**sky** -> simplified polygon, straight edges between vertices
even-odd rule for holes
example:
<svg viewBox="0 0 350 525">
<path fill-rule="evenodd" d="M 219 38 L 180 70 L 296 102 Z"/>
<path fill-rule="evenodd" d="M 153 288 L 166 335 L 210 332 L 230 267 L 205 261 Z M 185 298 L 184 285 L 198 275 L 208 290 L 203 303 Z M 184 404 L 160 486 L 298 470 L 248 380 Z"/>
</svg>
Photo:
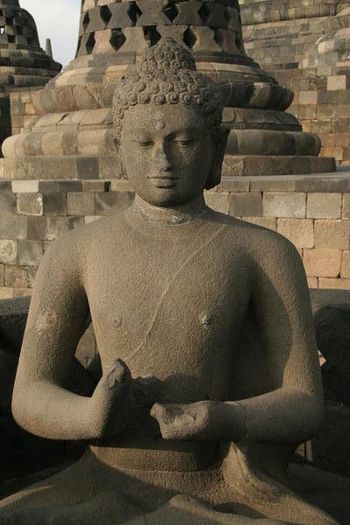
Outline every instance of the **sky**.
<svg viewBox="0 0 350 525">
<path fill-rule="evenodd" d="M 64 65 L 74 58 L 77 44 L 81 0 L 20 0 L 21 7 L 29 11 L 36 21 L 40 39 L 41 47 L 45 49 L 45 42 L 46 38 L 51 38 L 54 59 Z"/>
</svg>

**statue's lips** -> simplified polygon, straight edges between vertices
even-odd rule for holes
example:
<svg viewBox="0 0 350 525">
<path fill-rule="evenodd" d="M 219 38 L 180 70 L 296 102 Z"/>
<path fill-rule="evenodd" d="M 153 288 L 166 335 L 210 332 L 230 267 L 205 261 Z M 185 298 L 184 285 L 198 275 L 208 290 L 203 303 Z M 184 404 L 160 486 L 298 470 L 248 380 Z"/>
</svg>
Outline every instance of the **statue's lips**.
<svg viewBox="0 0 350 525">
<path fill-rule="evenodd" d="M 171 188 L 175 186 L 176 180 L 178 180 L 178 177 L 169 175 L 164 175 L 160 176 L 157 176 L 149 177 L 149 179 L 152 185 L 158 188 Z"/>
</svg>

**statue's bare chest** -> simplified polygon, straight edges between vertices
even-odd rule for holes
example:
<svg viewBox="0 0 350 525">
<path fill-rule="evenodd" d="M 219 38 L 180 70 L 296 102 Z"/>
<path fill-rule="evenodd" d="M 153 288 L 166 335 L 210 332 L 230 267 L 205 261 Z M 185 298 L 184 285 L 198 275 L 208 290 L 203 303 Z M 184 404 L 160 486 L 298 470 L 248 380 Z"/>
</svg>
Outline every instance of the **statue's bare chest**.
<svg viewBox="0 0 350 525">
<path fill-rule="evenodd" d="M 135 375 L 153 374 L 162 379 L 172 376 L 196 373 L 205 376 L 214 372 L 213 357 L 217 366 L 221 368 L 228 364 L 249 300 L 250 293 L 249 276 L 241 253 L 235 254 L 221 246 L 219 238 L 208 244 L 203 240 L 185 243 L 167 243 L 152 245 L 133 243 L 131 239 L 116 251 L 112 247 L 95 266 L 93 280 L 88 280 L 87 292 L 97 340 L 102 359 L 107 362 L 120 357 L 129 365 Z"/>
</svg>

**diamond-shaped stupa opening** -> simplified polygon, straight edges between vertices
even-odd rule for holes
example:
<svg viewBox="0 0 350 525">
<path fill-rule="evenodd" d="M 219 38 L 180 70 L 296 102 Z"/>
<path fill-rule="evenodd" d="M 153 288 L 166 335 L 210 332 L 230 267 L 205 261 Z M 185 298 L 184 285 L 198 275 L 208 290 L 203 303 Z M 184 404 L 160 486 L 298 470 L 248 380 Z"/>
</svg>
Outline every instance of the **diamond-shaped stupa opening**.
<svg viewBox="0 0 350 525">
<path fill-rule="evenodd" d="M 177 4 L 171 4 L 169 5 L 163 9 L 164 12 L 170 21 L 172 22 L 175 20 L 179 13 L 179 11 L 176 5 Z"/>
<path fill-rule="evenodd" d="M 187 28 L 183 36 L 184 43 L 191 49 L 193 48 L 197 40 L 197 38 L 195 34 L 192 30 L 191 28 Z"/>
<path fill-rule="evenodd" d="M 224 42 L 224 38 L 223 34 L 221 30 L 215 30 L 214 39 L 215 42 L 222 48 L 223 48 Z"/>
<path fill-rule="evenodd" d="M 90 17 L 88 12 L 86 12 L 85 16 L 84 16 L 82 25 L 85 31 L 90 22 Z"/>
<path fill-rule="evenodd" d="M 236 45 L 237 49 L 238 50 L 242 52 L 243 52 L 243 41 L 241 36 L 237 34 L 235 40 Z"/>
<path fill-rule="evenodd" d="M 106 26 L 109 22 L 112 16 L 110 9 L 109 10 L 108 6 L 105 5 L 101 7 L 100 11 L 100 15 L 102 19 Z"/>
<path fill-rule="evenodd" d="M 130 3 L 130 5 L 127 12 L 129 17 L 132 22 L 133 25 L 135 26 L 138 19 L 142 14 L 142 12 L 141 10 L 136 3 L 135 1 L 134 3 Z"/>
<path fill-rule="evenodd" d="M 114 29 L 112 30 L 112 34 L 110 39 L 110 43 L 112 47 L 115 51 L 117 51 L 122 47 L 126 40 L 126 38 L 122 30 L 122 29 L 117 28 L 119 29 Z"/>
<path fill-rule="evenodd" d="M 95 45 L 95 38 L 94 33 L 90 33 L 90 34 L 86 42 L 86 50 L 88 54 L 91 54 Z"/>
<path fill-rule="evenodd" d="M 229 24 L 231 22 L 231 18 L 232 18 L 230 10 L 227 8 L 226 8 L 224 13 L 224 17 L 227 24 Z"/>
<path fill-rule="evenodd" d="M 211 13 L 211 10 L 209 6 L 205 3 L 203 3 L 203 4 L 199 10 L 198 11 L 199 16 L 200 16 L 204 24 L 206 24 L 209 17 Z"/>
<path fill-rule="evenodd" d="M 144 27 L 144 32 L 145 40 L 148 42 L 150 46 L 153 46 L 157 44 L 161 38 L 160 34 L 157 30 L 156 26 L 146 26 L 148 27 Z"/>
</svg>

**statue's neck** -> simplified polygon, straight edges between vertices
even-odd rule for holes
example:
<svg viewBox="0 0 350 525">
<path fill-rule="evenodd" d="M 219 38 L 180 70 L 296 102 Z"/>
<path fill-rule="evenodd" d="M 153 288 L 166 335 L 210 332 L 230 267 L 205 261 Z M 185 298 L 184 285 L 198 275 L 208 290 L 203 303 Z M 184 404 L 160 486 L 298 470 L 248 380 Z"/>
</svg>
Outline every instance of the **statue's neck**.
<svg viewBox="0 0 350 525">
<path fill-rule="evenodd" d="M 130 211 L 142 217 L 147 222 L 151 224 L 163 226 L 173 226 L 180 225 L 192 222 L 197 219 L 202 217 L 209 211 L 204 202 L 204 198 L 202 195 L 188 203 L 174 207 L 160 207 L 152 205 L 146 202 L 137 195 Z"/>
</svg>

